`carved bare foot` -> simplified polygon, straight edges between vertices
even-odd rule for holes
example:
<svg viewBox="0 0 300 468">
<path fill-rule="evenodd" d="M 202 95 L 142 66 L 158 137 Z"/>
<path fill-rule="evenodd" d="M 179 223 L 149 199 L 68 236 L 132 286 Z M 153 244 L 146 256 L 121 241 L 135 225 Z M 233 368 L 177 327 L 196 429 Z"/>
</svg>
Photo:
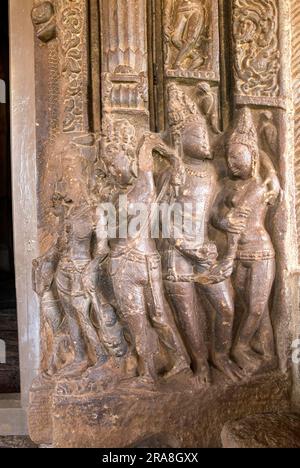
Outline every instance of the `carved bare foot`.
<svg viewBox="0 0 300 468">
<path fill-rule="evenodd" d="M 89 367 L 89 363 L 86 359 L 82 361 L 75 361 L 69 365 L 63 368 L 57 375 L 58 379 L 67 379 L 72 378 L 81 377 L 84 372 L 86 372 Z"/>
<path fill-rule="evenodd" d="M 260 366 L 262 362 L 262 358 L 257 353 L 252 350 L 247 346 L 240 345 L 236 346 L 232 353 L 233 358 L 240 368 L 244 370 L 246 374 L 253 374 Z"/>
<path fill-rule="evenodd" d="M 200 388 L 207 387 L 211 386 L 212 382 L 211 372 L 208 364 L 202 362 L 197 364 L 197 367 L 195 371 L 193 381 L 194 379 L 194 384 L 196 388 Z"/>
<path fill-rule="evenodd" d="M 215 356 L 213 360 L 213 363 L 216 368 L 234 382 L 236 382 L 242 380 L 245 375 L 242 369 L 236 364 L 227 356 Z"/>
<path fill-rule="evenodd" d="M 260 371 L 258 372 L 266 372 L 274 370 L 278 368 L 278 358 L 274 355 L 264 355 L 262 358 L 261 364 L 258 370 Z"/>
<path fill-rule="evenodd" d="M 146 389 L 154 389 L 157 385 L 157 380 L 152 377 L 153 376 L 146 374 L 148 375 L 144 375 L 137 377 L 135 377 L 130 379 L 126 379 L 123 381 L 126 386 L 127 384 L 131 387 L 141 389 L 145 388 Z"/>
<path fill-rule="evenodd" d="M 99 362 L 93 366 L 88 368 L 83 376 L 91 380 L 98 381 L 102 381 L 114 379 L 115 381 L 121 377 L 121 372 L 119 368 L 115 364 L 113 359 L 110 359 L 104 362 Z"/>
<path fill-rule="evenodd" d="M 166 379 L 170 379 L 176 377 L 181 374 L 185 374 L 190 375 L 192 374 L 191 370 L 185 359 L 181 359 L 183 360 L 178 361 L 173 367 L 165 376 Z"/>
</svg>

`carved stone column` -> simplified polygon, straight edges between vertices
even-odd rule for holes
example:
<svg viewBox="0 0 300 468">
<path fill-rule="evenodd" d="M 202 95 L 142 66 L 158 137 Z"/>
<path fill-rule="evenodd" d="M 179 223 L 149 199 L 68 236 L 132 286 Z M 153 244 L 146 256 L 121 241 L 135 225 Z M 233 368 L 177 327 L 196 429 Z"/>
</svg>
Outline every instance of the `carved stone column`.
<svg viewBox="0 0 300 468">
<path fill-rule="evenodd" d="M 100 0 L 100 10 L 102 38 L 102 103 L 104 116 L 110 114 L 118 114 L 119 118 L 124 117 L 134 122 L 137 118 L 143 127 L 149 128 L 148 83 L 148 55 L 147 40 L 146 17 L 147 13 L 146 6 L 146 0 Z"/>
</svg>

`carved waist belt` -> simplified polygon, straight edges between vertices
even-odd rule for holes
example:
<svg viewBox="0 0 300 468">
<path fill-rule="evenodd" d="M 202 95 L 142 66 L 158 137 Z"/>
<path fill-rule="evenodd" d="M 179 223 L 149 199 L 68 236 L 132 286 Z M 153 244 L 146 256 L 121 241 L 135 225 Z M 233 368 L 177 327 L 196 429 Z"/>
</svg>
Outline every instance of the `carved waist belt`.
<svg viewBox="0 0 300 468">
<path fill-rule="evenodd" d="M 90 260 L 81 260 L 75 261 L 67 259 L 62 259 L 59 264 L 59 269 L 66 272 L 71 273 L 82 273 L 90 262 Z"/>
<path fill-rule="evenodd" d="M 163 276 L 163 280 L 165 281 L 172 282 L 195 283 L 195 275 L 191 274 L 177 274 L 176 272 L 172 271 L 171 270 L 168 274 L 164 274 Z"/>
<path fill-rule="evenodd" d="M 144 263 L 149 260 L 159 261 L 160 263 L 161 259 L 160 254 L 156 253 L 151 254 L 153 253 L 148 254 L 146 253 L 142 253 L 136 250 L 133 250 L 129 252 L 124 254 L 123 253 L 118 255 L 111 254 L 111 258 L 114 259 L 126 259 L 127 261 L 131 261 L 140 263 Z"/>
<path fill-rule="evenodd" d="M 253 252 L 239 250 L 237 253 L 236 258 L 238 260 L 258 261 L 261 260 L 270 260 L 275 258 L 275 254 L 274 250 L 259 251 Z"/>
<path fill-rule="evenodd" d="M 129 262 L 141 264 L 151 271 L 151 270 L 156 269 L 161 266 L 161 258 L 158 253 L 148 254 L 144 254 L 135 250 L 129 252 L 117 255 L 111 254 L 111 260 L 119 260 L 119 265 L 113 272 L 111 267 L 110 270 L 110 275 L 113 277 L 117 275 L 121 270 Z"/>
</svg>

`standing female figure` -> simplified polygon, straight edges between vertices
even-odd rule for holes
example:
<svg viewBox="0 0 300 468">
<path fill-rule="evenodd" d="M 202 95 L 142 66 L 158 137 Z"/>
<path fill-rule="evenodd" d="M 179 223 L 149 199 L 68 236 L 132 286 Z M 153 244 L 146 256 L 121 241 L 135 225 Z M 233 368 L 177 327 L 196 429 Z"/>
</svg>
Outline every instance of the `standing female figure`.
<svg viewBox="0 0 300 468">
<path fill-rule="evenodd" d="M 232 352 L 233 359 L 246 371 L 250 373 L 260 365 L 273 362 L 275 356 L 273 331 L 269 311 L 269 301 L 275 277 L 276 266 L 275 261 L 275 253 L 270 236 L 265 226 L 265 219 L 270 206 L 275 203 L 278 196 L 278 192 L 268 187 L 269 180 L 264 181 L 260 174 L 260 154 L 257 141 L 257 134 L 254 126 L 250 109 L 242 108 L 236 126 L 230 136 L 227 147 L 227 162 L 231 177 L 226 181 L 224 189 L 217 199 L 214 212 L 214 225 L 227 233 L 228 250 L 224 260 L 215 268 L 214 275 L 231 276 L 235 265 L 235 288 L 244 307 L 244 311 Z"/>
</svg>

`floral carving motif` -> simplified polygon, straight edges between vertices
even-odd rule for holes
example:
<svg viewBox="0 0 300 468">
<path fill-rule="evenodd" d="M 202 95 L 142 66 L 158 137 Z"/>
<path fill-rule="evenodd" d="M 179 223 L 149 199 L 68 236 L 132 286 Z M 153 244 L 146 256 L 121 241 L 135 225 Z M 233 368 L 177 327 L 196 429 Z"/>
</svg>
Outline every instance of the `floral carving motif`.
<svg viewBox="0 0 300 468">
<path fill-rule="evenodd" d="M 62 61 L 61 70 L 63 78 L 63 94 L 64 98 L 63 105 L 64 106 L 63 113 L 62 126 L 64 132 L 74 132 L 83 131 L 85 126 L 84 111 L 84 103 L 87 98 L 84 94 L 84 84 L 86 80 L 86 66 L 84 65 L 85 53 L 85 33 L 86 26 L 85 22 L 86 14 L 85 10 L 86 8 L 85 3 L 80 0 L 68 1 L 62 1 L 62 9 L 59 23 L 61 38 L 60 44 L 61 48 L 61 57 Z"/>
<path fill-rule="evenodd" d="M 234 66 L 236 82 L 236 90 L 239 95 L 267 97 L 278 97 L 280 93 L 279 79 L 280 59 L 278 32 L 278 8 L 276 0 L 235 0 L 233 8 L 233 32 L 234 52 L 235 62 Z"/>
</svg>

